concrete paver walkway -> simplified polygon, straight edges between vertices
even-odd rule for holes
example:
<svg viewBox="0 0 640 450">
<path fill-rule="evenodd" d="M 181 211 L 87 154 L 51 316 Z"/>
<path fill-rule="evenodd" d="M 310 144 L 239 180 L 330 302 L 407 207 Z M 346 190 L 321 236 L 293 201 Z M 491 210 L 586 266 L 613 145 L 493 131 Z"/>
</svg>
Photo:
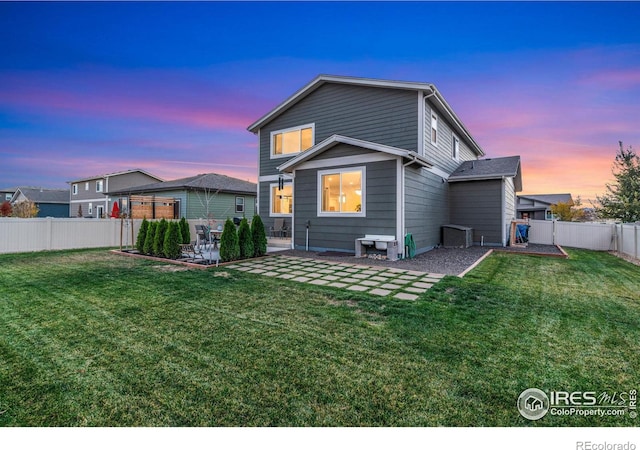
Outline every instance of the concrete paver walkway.
<svg viewBox="0 0 640 450">
<path fill-rule="evenodd" d="M 392 268 L 338 263 L 318 260 L 310 258 L 276 255 L 257 260 L 243 261 L 225 266 L 225 268 L 241 271 L 316 285 L 322 285 L 367 293 L 380 296 L 392 296 L 397 299 L 414 300 L 440 280 L 445 275 Z"/>
</svg>

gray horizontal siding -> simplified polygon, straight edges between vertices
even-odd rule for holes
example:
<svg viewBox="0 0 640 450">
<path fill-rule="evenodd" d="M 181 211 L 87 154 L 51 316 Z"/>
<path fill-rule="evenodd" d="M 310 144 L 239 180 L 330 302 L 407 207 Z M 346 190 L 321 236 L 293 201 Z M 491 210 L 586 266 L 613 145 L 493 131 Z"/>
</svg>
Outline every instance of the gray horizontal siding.
<svg viewBox="0 0 640 450">
<path fill-rule="evenodd" d="M 451 207 L 450 218 L 452 224 L 467 226 L 473 228 L 473 239 L 475 243 L 480 243 L 483 236 L 485 245 L 502 245 L 502 180 L 487 180 L 481 181 L 458 182 L 450 184 L 450 203 Z"/>
<path fill-rule="evenodd" d="M 456 133 L 456 135 L 460 141 L 459 158 L 457 161 L 452 157 L 453 153 L 452 145 L 453 141 L 453 130 L 451 124 L 446 120 L 446 116 L 435 110 L 438 117 L 438 143 L 434 146 L 431 142 L 431 112 L 434 108 L 428 100 L 425 109 L 424 143 L 425 153 L 425 157 L 438 168 L 451 174 L 463 161 L 478 159 L 465 141 L 463 136 Z"/>
<path fill-rule="evenodd" d="M 448 183 L 443 183 L 442 178 L 425 170 L 407 167 L 405 171 L 405 227 L 407 232 L 412 234 L 418 252 L 426 251 L 440 244 L 441 240 L 441 226 L 449 223 Z"/>
<path fill-rule="evenodd" d="M 260 131 L 260 176 L 276 174 L 276 168 L 289 158 L 270 159 L 270 132 L 311 123 L 315 123 L 315 143 L 318 143 L 334 134 L 338 134 L 388 145 L 410 150 L 417 150 L 418 123 L 417 92 L 335 84 L 325 84 L 295 105 L 267 124 Z"/>
<path fill-rule="evenodd" d="M 297 248 L 305 248 L 306 228 L 306 221 L 310 220 L 311 226 L 309 232 L 309 246 L 313 249 L 328 249 L 355 252 L 355 239 L 366 234 L 375 234 L 396 235 L 396 167 L 397 161 L 393 160 L 366 164 L 366 217 L 317 217 L 317 185 L 318 181 L 316 169 L 296 171 L 295 191 L 294 196 L 295 228 L 295 236 L 294 243 Z"/>
<path fill-rule="evenodd" d="M 224 220 L 235 217 L 246 217 L 250 220 L 255 213 L 255 197 L 248 195 L 239 195 L 223 193 L 214 194 L 210 194 L 208 203 L 207 198 L 204 192 L 199 192 L 189 191 L 187 202 L 186 217 L 190 219 L 203 218 L 203 219 L 212 218 L 218 220 Z M 237 196 L 245 197 L 245 213 L 235 213 L 235 200 Z"/>
</svg>

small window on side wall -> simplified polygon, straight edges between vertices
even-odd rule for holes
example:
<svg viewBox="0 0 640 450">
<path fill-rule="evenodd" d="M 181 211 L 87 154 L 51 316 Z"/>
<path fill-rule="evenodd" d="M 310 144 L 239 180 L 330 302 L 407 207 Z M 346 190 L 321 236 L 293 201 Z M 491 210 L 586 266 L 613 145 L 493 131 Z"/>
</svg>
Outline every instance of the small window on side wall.
<svg viewBox="0 0 640 450">
<path fill-rule="evenodd" d="M 235 212 L 238 213 L 244 213 L 245 211 L 245 198 L 243 197 L 236 197 L 235 202 Z"/>
<path fill-rule="evenodd" d="M 452 158 L 457 161 L 459 158 L 460 142 L 458 137 L 454 134 L 452 137 Z"/>
<path fill-rule="evenodd" d="M 77 184 L 73 184 L 72 187 L 72 193 L 73 195 L 77 195 L 78 193 L 78 186 Z"/>
<path fill-rule="evenodd" d="M 96 192 L 103 192 L 103 180 L 97 180 L 96 183 Z"/>
<path fill-rule="evenodd" d="M 438 141 L 438 117 L 433 111 L 431 114 L 431 142 L 433 145 L 437 145 Z"/>
</svg>

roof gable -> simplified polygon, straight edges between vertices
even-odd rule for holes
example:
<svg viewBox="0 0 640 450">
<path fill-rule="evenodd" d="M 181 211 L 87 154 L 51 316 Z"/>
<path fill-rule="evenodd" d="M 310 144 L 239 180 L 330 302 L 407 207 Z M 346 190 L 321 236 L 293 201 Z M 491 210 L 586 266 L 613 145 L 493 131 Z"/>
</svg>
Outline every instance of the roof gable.
<svg viewBox="0 0 640 450">
<path fill-rule="evenodd" d="M 492 158 L 469 161 L 464 161 L 450 176 L 448 181 L 453 182 L 479 180 L 500 179 L 504 177 L 513 177 L 516 191 L 522 191 L 522 185 L 520 161 L 520 156 L 511 156 L 513 157 Z"/>
<path fill-rule="evenodd" d="M 66 183 L 74 183 L 92 180 L 97 179 L 101 179 L 113 177 L 138 172 L 142 174 L 146 175 L 159 181 L 163 181 L 163 179 L 148 172 L 144 170 L 140 169 L 132 169 L 123 171 L 92 176 L 69 181 Z"/>
<path fill-rule="evenodd" d="M 390 146 L 339 135 L 333 135 L 277 167 L 279 171 L 290 172 L 297 166 L 304 162 L 311 160 L 316 156 L 341 143 L 391 155 L 402 157 L 424 167 L 430 167 L 432 166 L 426 159 L 415 152 Z"/>
<path fill-rule="evenodd" d="M 66 189 L 48 189 L 32 187 L 18 187 L 15 192 L 12 200 L 16 200 L 22 194 L 26 199 L 35 203 L 46 203 L 69 204 L 69 191 Z"/>
<path fill-rule="evenodd" d="M 483 156 L 484 152 L 468 130 L 438 90 L 434 84 L 422 82 L 410 82 L 364 78 L 329 75 L 319 75 L 313 80 L 248 127 L 249 131 L 256 133 L 265 125 L 312 93 L 323 85 L 329 83 L 392 89 L 399 89 L 425 92 L 426 97 L 434 98 L 442 112 L 446 115 L 458 133 L 465 137 L 472 150 L 479 156 Z"/>
</svg>

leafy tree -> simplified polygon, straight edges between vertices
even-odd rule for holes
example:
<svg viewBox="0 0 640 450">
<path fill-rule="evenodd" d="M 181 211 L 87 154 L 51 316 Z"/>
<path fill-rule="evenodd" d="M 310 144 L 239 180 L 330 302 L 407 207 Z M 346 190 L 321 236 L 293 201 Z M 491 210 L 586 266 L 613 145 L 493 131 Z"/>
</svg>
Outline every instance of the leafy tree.
<svg viewBox="0 0 640 450">
<path fill-rule="evenodd" d="M 0 206 L 0 217 L 7 217 L 11 216 L 12 212 L 12 207 L 10 202 L 8 201 L 4 201 Z"/>
<path fill-rule="evenodd" d="M 220 251 L 220 257 L 222 261 L 232 261 L 238 259 L 240 254 L 240 250 L 238 236 L 235 225 L 232 220 L 228 218 L 225 222 L 222 235 L 221 234 Z"/>
<path fill-rule="evenodd" d="M 173 259 L 178 259 L 181 255 L 181 249 L 180 245 L 182 240 L 181 231 L 181 227 L 179 223 L 174 221 L 170 221 L 172 222 L 168 222 L 167 229 L 165 235 L 163 247 L 163 253 L 166 258 Z"/>
<path fill-rule="evenodd" d="M 155 240 L 155 236 L 157 225 L 158 227 L 158 222 L 150 222 L 147 231 L 144 242 L 143 253 L 149 255 L 153 255 L 153 244 Z"/>
<path fill-rule="evenodd" d="M 145 217 L 142 222 L 139 230 L 136 242 L 136 248 L 140 253 L 144 253 L 144 247 L 147 231 L 149 227 L 149 223 Z"/>
<path fill-rule="evenodd" d="M 259 215 L 255 215 L 252 220 L 251 227 L 251 233 L 253 242 L 254 250 L 254 256 L 258 257 L 266 254 L 267 250 L 267 241 L 265 229 L 264 224 Z"/>
<path fill-rule="evenodd" d="M 153 243 L 153 254 L 156 256 L 163 256 L 164 238 L 168 227 L 168 223 L 166 219 L 162 218 L 157 225 Z"/>
<path fill-rule="evenodd" d="M 640 156 L 637 155 L 630 146 L 625 150 L 621 141 L 613 165 L 613 174 L 615 178 L 615 183 L 606 185 L 607 193 L 602 196 L 597 196 L 597 200 L 600 206 L 596 208 L 599 217 L 617 219 L 626 223 L 640 221 Z"/>
<path fill-rule="evenodd" d="M 582 204 L 580 197 L 576 197 L 578 198 L 573 202 L 559 202 L 551 206 L 551 211 L 556 219 L 562 221 L 579 221 L 584 220 L 585 216 L 584 211 L 580 208 Z"/>
<path fill-rule="evenodd" d="M 22 201 L 15 204 L 12 209 L 12 214 L 14 217 L 25 218 L 32 218 L 37 216 L 39 210 L 36 204 L 32 201 L 26 200 L 27 201 Z"/>
<path fill-rule="evenodd" d="M 254 255 L 254 249 L 253 240 L 250 227 L 246 218 L 243 218 L 240 223 L 238 230 L 238 235 L 240 255 L 240 259 L 252 258 Z"/>
<path fill-rule="evenodd" d="M 180 223 L 181 234 L 182 238 L 182 243 L 184 244 L 188 244 L 191 242 L 190 229 L 189 223 L 187 221 L 184 217 L 182 217 L 179 223 Z"/>
</svg>

